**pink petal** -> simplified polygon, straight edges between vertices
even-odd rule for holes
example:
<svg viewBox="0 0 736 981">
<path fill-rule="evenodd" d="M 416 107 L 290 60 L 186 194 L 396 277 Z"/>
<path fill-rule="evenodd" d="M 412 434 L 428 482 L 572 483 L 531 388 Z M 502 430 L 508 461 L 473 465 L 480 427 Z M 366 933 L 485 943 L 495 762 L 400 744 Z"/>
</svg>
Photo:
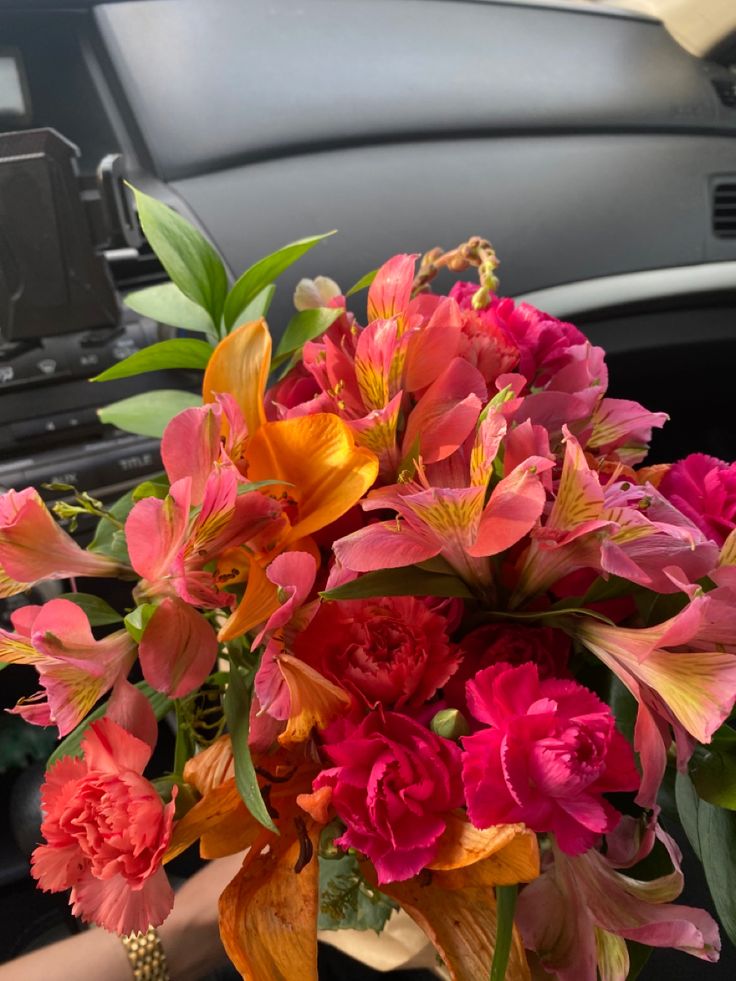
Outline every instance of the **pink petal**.
<svg viewBox="0 0 736 981">
<path fill-rule="evenodd" d="M 204 406 L 189 408 L 176 415 L 169 423 L 163 433 L 161 444 L 161 454 L 166 472 L 172 484 L 185 477 L 191 477 L 191 500 L 194 505 L 201 503 L 207 478 L 220 454 L 221 447 L 220 436 L 222 424 L 222 409 L 216 402 Z"/>
<path fill-rule="evenodd" d="M 408 392 L 415 392 L 427 387 L 439 377 L 457 352 L 459 341 L 462 321 L 459 308 L 455 300 L 449 297 L 441 299 L 432 313 L 428 323 L 412 335 L 407 354 L 405 378 L 405 387 Z"/>
<path fill-rule="evenodd" d="M 390 259 L 380 267 L 368 291 L 368 315 L 370 322 L 380 318 L 386 319 L 404 313 L 410 301 L 417 255 L 399 254 Z"/>
<path fill-rule="evenodd" d="M 150 702 L 140 690 L 121 676 L 115 686 L 107 708 L 106 716 L 140 740 L 146 743 L 153 749 L 156 744 L 158 736 L 158 725 Z"/>
<path fill-rule="evenodd" d="M 423 534 L 407 526 L 406 522 L 399 523 L 398 519 L 393 522 L 380 522 L 369 525 L 334 543 L 333 550 L 340 564 L 351 571 L 365 572 L 402 567 L 426 560 L 440 554 L 442 545 L 431 533 Z"/>
<path fill-rule="evenodd" d="M 539 475 L 554 467 L 552 461 L 539 457 L 533 457 L 519 465 L 509 476 L 503 478 L 495 488 L 482 514 L 476 540 L 467 550 L 470 555 L 478 557 L 495 555 L 509 548 L 531 531 L 542 513 L 546 499 L 546 494 Z"/>
<path fill-rule="evenodd" d="M 145 932 L 149 926 L 159 926 L 166 918 L 174 905 L 174 894 L 163 868 L 159 868 L 138 890 L 133 890 L 121 874 L 103 881 L 87 874 L 71 889 L 72 913 L 88 923 L 92 923 L 119 935 L 126 935 L 132 932 Z"/>
<path fill-rule="evenodd" d="M 279 596 L 284 594 L 285 598 L 278 610 L 271 616 L 253 642 L 253 648 L 258 647 L 262 642 L 264 635 L 272 633 L 289 622 L 297 609 L 303 604 L 313 587 L 316 575 L 317 565 L 315 558 L 309 553 L 298 551 L 289 551 L 283 553 L 271 562 L 266 571 L 267 578 L 279 588 Z"/>
<path fill-rule="evenodd" d="M 33 851 L 31 859 L 31 873 L 34 879 L 38 882 L 39 888 L 45 892 L 54 892 L 65 891 L 74 885 L 83 873 L 86 862 L 76 842 L 65 847 L 46 845 L 40 845 Z"/>
<path fill-rule="evenodd" d="M 131 770 L 137 773 L 142 773 L 151 756 L 151 747 L 124 729 L 107 716 L 91 724 L 84 734 L 81 744 L 87 769 L 119 774 L 122 770 Z"/>
<path fill-rule="evenodd" d="M 475 426 L 482 403 L 487 397 L 487 390 L 482 376 L 478 370 L 461 358 L 455 358 L 422 396 L 409 416 L 403 443 L 403 453 L 407 455 L 418 441 L 420 455 L 425 463 L 429 464 L 446 458 L 464 442 Z"/>
<path fill-rule="evenodd" d="M 165 598 L 157 608 L 145 629 L 139 647 L 139 658 L 145 679 L 154 688 L 175 698 L 182 697 L 192 692 L 202 683 L 213 668 L 217 654 L 217 641 L 215 633 L 206 619 L 189 605 L 178 599 Z"/>
<path fill-rule="evenodd" d="M 166 499 L 146 498 L 138 502 L 131 511 L 126 521 L 125 532 L 131 563 L 137 574 L 154 582 L 169 572 L 175 557 L 183 543 L 188 523 L 191 498 L 191 478 L 185 477 L 173 484 Z"/>
</svg>

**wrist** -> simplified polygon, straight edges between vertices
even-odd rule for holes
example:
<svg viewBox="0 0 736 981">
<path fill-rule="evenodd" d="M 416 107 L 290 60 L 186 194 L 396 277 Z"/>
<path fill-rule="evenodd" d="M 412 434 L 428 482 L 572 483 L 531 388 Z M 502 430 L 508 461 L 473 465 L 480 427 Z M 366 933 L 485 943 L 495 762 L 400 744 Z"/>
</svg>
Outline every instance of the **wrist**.
<svg viewBox="0 0 736 981">
<path fill-rule="evenodd" d="M 175 911 L 157 930 L 165 954 L 170 981 L 196 981 L 226 962 L 227 958 L 224 952 L 216 924 L 212 922 L 205 923 L 179 915 Z"/>
</svg>

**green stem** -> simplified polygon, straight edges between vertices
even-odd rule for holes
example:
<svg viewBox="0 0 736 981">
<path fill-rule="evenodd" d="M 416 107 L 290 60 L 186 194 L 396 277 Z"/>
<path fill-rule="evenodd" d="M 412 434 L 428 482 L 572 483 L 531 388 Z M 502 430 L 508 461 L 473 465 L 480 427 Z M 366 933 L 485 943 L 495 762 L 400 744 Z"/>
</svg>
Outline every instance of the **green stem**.
<svg viewBox="0 0 736 981">
<path fill-rule="evenodd" d="M 515 910 L 518 891 L 518 885 L 510 886 L 496 886 L 496 893 L 497 913 L 496 941 L 490 973 L 490 981 L 504 981 L 511 948 Z"/>
</svg>

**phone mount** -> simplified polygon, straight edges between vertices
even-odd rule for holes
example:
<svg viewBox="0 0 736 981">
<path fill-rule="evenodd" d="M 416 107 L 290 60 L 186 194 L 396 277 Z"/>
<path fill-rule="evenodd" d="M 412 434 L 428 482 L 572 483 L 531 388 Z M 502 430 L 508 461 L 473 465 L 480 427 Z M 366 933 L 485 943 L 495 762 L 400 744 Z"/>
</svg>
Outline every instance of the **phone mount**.
<svg viewBox="0 0 736 981">
<path fill-rule="evenodd" d="M 104 252 L 106 248 L 136 247 L 143 242 L 132 203 L 124 186 L 122 156 L 111 153 L 100 164 L 93 188 L 82 187 L 77 168 L 78 148 L 51 128 L 0 134 L 0 338 L 6 342 L 30 340 L 118 324 L 119 315 L 118 301 Z"/>
</svg>

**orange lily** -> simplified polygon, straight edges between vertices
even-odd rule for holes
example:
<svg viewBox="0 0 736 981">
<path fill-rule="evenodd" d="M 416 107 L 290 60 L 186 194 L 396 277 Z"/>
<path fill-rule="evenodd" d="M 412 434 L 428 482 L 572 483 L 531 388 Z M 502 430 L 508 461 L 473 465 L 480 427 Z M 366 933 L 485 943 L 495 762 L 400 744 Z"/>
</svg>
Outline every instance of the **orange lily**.
<svg viewBox="0 0 736 981">
<path fill-rule="evenodd" d="M 339 518 L 359 501 L 376 480 L 379 460 L 371 450 L 356 445 L 355 438 L 348 426 L 335 414 L 321 413 L 275 422 L 266 421 L 263 397 L 270 367 L 271 339 L 266 322 L 262 318 L 238 327 L 217 346 L 208 364 L 203 381 L 204 402 L 213 402 L 218 393 L 231 393 L 242 410 L 248 431 L 242 461 L 249 480 L 280 480 L 284 485 L 274 485 L 269 491 L 286 502 L 287 521 L 277 541 L 265 543 L 261 553 L 240 556 L 240 566 L 248 569 L 246 590 L 239 605 L 220 630 L 219 639 L 225 641 L 240 636 L 268 617 L 278 606 L 277 587 L 265 577 L 265 567 L 282 551 L 296 548 L 317 552 L 308 536 Z"/>
</svg>

